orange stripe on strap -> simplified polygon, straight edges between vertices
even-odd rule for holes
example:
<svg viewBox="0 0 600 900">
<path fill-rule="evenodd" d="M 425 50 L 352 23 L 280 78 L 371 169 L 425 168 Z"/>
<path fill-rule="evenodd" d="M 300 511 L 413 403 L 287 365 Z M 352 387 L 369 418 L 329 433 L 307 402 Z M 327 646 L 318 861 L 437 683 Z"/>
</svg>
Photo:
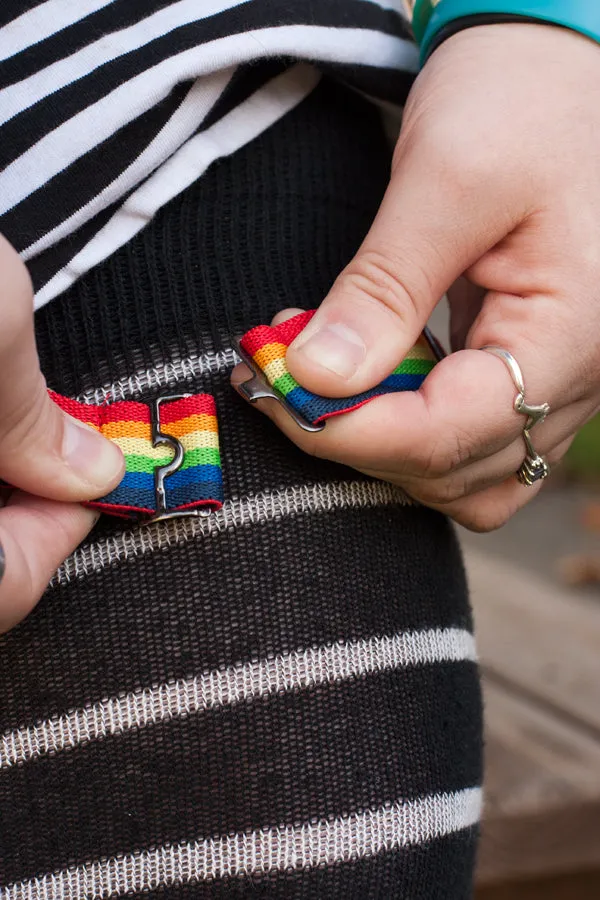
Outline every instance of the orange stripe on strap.
<svg viewBox="0 0 600 900">
<path fill-rule="evenodd" d="M 122 421 L 104 422 L 100 429 L 102 434 L 106 437 L 110 439 L 117 437 L 130 437 L 141 438 L 151 442 L 152 438 L 151 433 L 151 425 L 147 422 L 120 420 Z"/>
<path fill-rule="evenodd" d="M 285 344 L 277 342 L 272 342 L 264 345 L 255 352 L 253 358 L 257 365 L 264 369 L 267 365 L 277 359 L 285 357 L 287 351 L 287 347 Z"/>
<path fill-rule="evenodd" d="M 191 432 L 196 431 L 204 431 L 217 432 L 217 420 L 215 416 L 204 414 L 197 414 L 163 425 L 164 432 L 178 438 L 182 437 Z"/>
</svg>

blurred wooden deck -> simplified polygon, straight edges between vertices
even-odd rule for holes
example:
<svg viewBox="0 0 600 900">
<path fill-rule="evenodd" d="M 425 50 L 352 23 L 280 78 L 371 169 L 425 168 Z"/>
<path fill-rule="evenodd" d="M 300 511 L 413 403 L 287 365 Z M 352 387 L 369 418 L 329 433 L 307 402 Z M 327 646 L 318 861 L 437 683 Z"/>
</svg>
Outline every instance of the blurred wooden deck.
<svg viewBox="0 0 600 900">
<path fill-rule="evenodd" d="M 517 883 L 512 882 L 505 885 L 478 889 L 476 893 L 476 900 L 597 900 L 600 895 L 600 869 L 599 871 L 557 876 L 549 879 L 537 880 L 529 880 Z"/>
<path fill-rule="evenodd" d="M 481 900 L 553 897 L 575 900 L 600 896 L 600 876 L 588 875 L 569 894 L 564 879 L 548 883 L 559 886 L 538 894 L 535 883 L 560 874 L 600 870 L 600 598 L 579 597 L 497 558 L 467 547 L 466 556 L 476 617 L 486 710 L 486 800 L 478 876 Z M 530 887 L 501 890 L 502 882 L 516 882 L 528 878 Z"/>
</svg>

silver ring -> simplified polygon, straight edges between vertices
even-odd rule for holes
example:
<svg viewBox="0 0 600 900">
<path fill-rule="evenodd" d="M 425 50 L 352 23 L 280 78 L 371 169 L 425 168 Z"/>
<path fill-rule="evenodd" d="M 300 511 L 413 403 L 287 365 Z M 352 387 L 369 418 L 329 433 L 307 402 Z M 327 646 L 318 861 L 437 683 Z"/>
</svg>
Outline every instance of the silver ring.
<svg viewBox="0 0 600 900">
<path fill-rule="evenodd" d="M 531 441 L 530 432 L 535 425 L 544 421 L 550 411 L 550 406 L 546 403 L 535 405 L 527 404 L 525 400 L 525 389 L 523 376 L 519 365 L 511 353 L 502 348 L 494 346 L 486 346 L 481 349 L 495 355 L 505 363 L 518 393 L 514 401 L 514 410 L 528 417 L 523 430 L 523 437 L 526 449 L 525 459 L 517 471 L 517 478 L 523 485 L 530 486 L 536 482 L 547 477 L 550 473 L 550 468 L 547 460 L 536 451 Z"/>
</svg>

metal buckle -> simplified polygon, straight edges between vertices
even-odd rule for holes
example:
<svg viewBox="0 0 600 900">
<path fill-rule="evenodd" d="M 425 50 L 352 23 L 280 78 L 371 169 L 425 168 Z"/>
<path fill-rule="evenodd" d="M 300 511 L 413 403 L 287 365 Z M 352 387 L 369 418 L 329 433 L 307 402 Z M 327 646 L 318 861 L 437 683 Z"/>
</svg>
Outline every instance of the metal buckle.
<svg viewBox="0 0 600 900">
<path fill-rule="evenodd" d="M 239 391 L 248 401 L 253 403 L 260 399 L 266 398 L 275 400 L 281 405 L 299 427 L 308 432 L 321 432 L 325 427 L 325 422 L 315 425 L 310 422 L 288 404 L 283 394 L 276 389 L 270 384 L 261 370 L 256 368 L 253 360 L 243 349 L 238 340 L 233 339 L 232 343 L 241 359 L 253 373 L 253 377 L 237 386 Z"/>
<path fill-rule="evenodd" d="M 425 326 L 422 332 L 422 335 L 432 352 L 438 362 L 442 361 L 447 355 L 445 350 L 439 341 L 431 331 L 428 326 Z"/>
<path fill-rule="evenodd" d="M 151 523 L 185 517 L 208 517 L 212 510 L 202 507 L 190 509 L 169 511 L 167 507 L 165 487 L 164 483 L 165 479 L 179 470 L 183 462 L 185 453 L 184 448 L 179 439 L 162 431 L 160 421 L 160 410 L 161 404 L 187 398 L 194 395 L 188 393 L 158 397 L 150 405 L 152 429 L 152 443 L 155 448 L 160 445 L 166 445 L 174 451 L 174 459 L 169 463 L 155 468 L 154 473 L 156 514 L 147 523 Z"/>
</svg>

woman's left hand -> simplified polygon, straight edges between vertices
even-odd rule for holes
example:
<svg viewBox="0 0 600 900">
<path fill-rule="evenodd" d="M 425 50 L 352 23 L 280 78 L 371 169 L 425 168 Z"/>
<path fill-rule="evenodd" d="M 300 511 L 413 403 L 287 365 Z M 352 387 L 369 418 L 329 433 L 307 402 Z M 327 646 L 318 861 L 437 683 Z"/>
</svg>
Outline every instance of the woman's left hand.
<svg viewBox="0 0 600 900">
<path fill-rule="evenodd" d="M 450 291 L 454 353 L 437 365 L 419 391 L 382 396 L 350 414 L 331 420 L 320 434 L 303 433 L 277 404 L 265 399 L 259 405 L 294 442 L 309 453 L 339 461 L 368 474 L 400 485 L 415 499 L 443 511 L 468 528 L 487 531 L 501 525 L 536 494 L 541 484 L 522 486 L 514 475 L 526 456 L 522 433 L 526 419 L 512 408 L 516 390 L 503 361 L 480 349 L 489 344 L 507 349 L 521 365 L 528 404 L 550 403 L 551 414 L 530 433 L 536 449 L 556 466 L 579 428 L 600 408 L 600 47 L 580 35 L 548 25 L 502 24 L 470 28 L 448 39 L 430 58 L 412 89 L 394 156 L 390 184 L 371 229 L 358 252 L 338 278 L 315 316 L 289 349 L 286 360 L 293 375 L 306 389 L 330 397 L 349 396 L 373 387 L 391 372 L 416 340 L 440 297 Z M 232 380 L 238 384 L 248 373 L 238 366 Z"/>
</svg>

